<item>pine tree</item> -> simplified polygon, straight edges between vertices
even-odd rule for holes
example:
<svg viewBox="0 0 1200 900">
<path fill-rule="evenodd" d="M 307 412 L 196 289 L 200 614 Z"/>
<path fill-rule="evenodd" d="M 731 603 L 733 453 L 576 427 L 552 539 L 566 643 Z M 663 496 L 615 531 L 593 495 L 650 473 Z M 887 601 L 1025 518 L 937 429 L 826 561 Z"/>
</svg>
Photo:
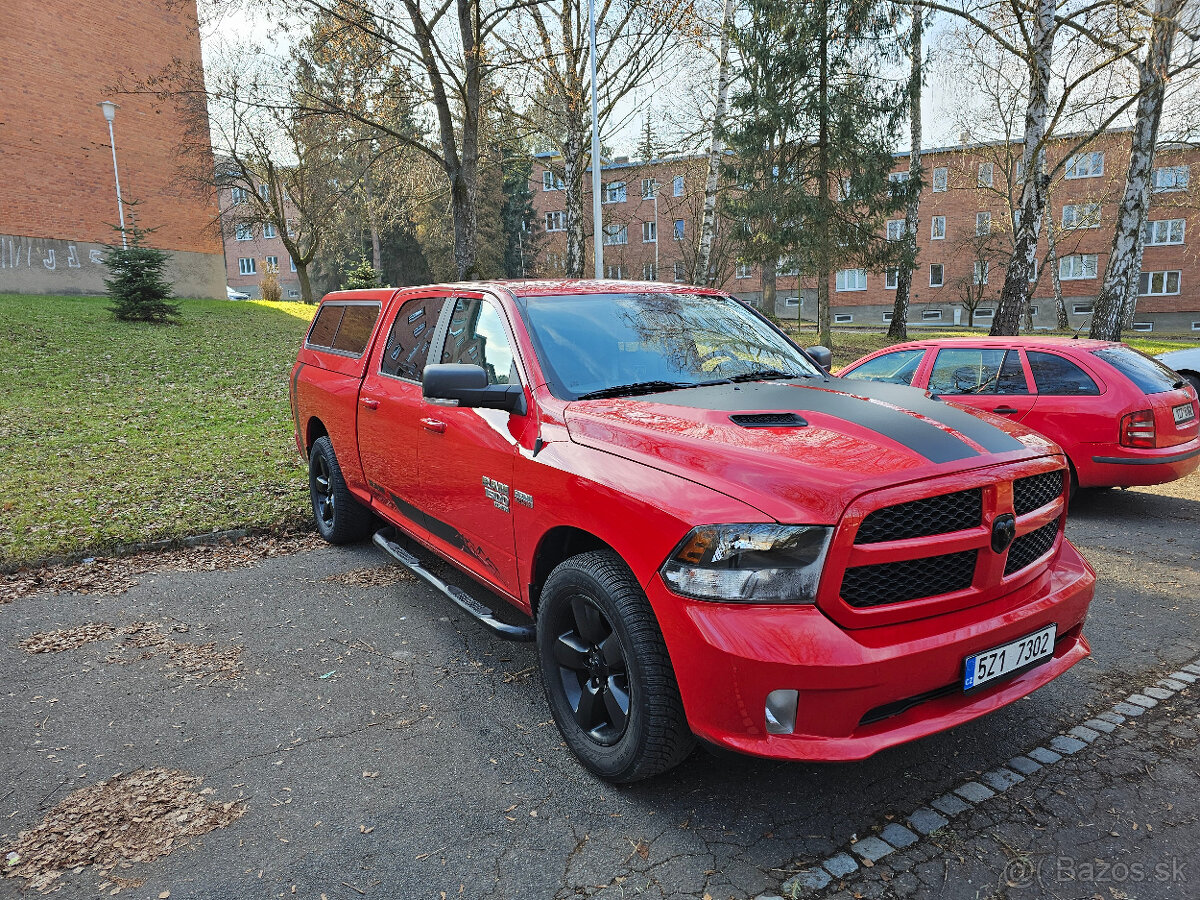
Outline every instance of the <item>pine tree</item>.
<svg viewBox="0 0 1200 900">
<path fill-rule="evenodd" d="M 172 301 L 173 285 L 164 278 L 163 273 L 169 259 L 167 253 L 148 244 L 148 236 L 156 229 L 144 229 L 136 224 L 135 211 L 137 201 L 127 203 L 130 225 L 115 230 L 123 232 L 124 246 L 110 246 L 104 253 L 104 263 L 113 277 L 104 281 L 112 304 L 108 308 L 118 320 L 151 322 L 157 324 L 168 324 L 177 321 L 179 314 L 179 304 Z"/>
<path fill-rule="evenodd" d="M 532 168 L 532 158 L 519 147 L 508 148 L 515 152 L 503 162 L 503 198 L 501 211 L 504 239 L 503 267 L 505 276 L 511 278 L 521 278 L 526 276 L 535 257 L 536 243 L 536 218 L 532 203 L 533 195 L 529 185 Z"/>
<path fill-rule="evenodd" d="M 345 290 L 371 289 L 380 287 L 380 280 L 378 272 L 374 269 L 370 260 L 363 254 L 356 265 L 347 271 L 345 281 L 341 287 Z"/>
</svg>

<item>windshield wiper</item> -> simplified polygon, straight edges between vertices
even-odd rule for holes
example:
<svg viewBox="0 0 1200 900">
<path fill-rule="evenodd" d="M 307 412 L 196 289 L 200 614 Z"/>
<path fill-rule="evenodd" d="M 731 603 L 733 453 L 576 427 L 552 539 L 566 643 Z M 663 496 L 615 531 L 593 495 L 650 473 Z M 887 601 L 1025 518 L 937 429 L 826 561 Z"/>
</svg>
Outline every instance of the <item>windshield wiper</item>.
<svg viewBox="0 0 1200 900">
<path fill-rule="evenodd" d="M 764 369 L 743 373 L 728 378 L 729 382 L 742 382 L 771 379 L 784 378 L 809 378 L 818 377 L 811 374 L 790 372 L 771 369 Z"/>
<path fill-rule="evenodd" d="M 679 382 L 659 380 L 653 380 L 613 386 L 589 392 L 578 396 L 577 400 L 585 400 L 645 394 L 728 383 L 729 379 L 722 379 L 717 381 L 701 382 Z"/>
</svg>

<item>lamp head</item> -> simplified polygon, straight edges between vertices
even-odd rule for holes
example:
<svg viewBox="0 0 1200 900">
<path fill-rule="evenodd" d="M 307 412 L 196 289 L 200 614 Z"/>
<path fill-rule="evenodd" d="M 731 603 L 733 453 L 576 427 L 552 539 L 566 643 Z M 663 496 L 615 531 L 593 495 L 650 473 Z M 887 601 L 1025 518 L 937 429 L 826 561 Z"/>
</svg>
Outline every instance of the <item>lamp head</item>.
<svg viewBox="0 0 1200 900">
<path fill-rule="evenodd" d="M 104 116 L 107 122 L 112 123 L 115 117 L 115 111 L 120 105 L 110 100 L 106 100 L 97 104 L 101 109 Z"/>
</svg>

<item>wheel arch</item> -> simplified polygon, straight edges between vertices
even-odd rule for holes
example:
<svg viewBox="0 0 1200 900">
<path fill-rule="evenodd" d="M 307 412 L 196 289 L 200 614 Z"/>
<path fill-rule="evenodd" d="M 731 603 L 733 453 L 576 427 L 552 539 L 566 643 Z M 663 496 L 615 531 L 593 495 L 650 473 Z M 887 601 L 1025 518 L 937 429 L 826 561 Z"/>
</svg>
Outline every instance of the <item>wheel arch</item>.
<svg viewBox="0 0 1200 900">
<path fill-rule="evenodd" d="M 305 450 L 306 456 L 310 453 L 313 445 L 320 437 L 328 436 L 329 432 L 324 423 L 316 416 L 311 416 L 308 420 L 305 427 Z"/>
<path fill-rule="evenodd" d="M 539 539 L 530 571 L 529 599 L 532 613 L 536 616 L 542 589 L 551 572 L 563 561 L 577 555 L 596 550 L 608 550 L 622 556 L 613 546 L 596 535 L 582 528 L 566 525 L 559 525 L 551 528 Z"/>
</svg>

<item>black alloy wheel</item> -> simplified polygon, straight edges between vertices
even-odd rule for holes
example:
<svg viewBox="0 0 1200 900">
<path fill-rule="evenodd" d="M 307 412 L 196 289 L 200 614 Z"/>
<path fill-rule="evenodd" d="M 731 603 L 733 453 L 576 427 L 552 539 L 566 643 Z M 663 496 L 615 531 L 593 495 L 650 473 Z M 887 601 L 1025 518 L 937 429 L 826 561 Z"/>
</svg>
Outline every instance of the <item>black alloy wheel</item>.
<svg viewBox="0 0 1200 900">
<path fill-rule="evenodd" d="M 336 496 L 331 483 L 329 460 L 323 454 L 312 458 L 312 497 L 315 516 L 323 532 L 333 529 L 336 518 Z"/>
<path fill-rule="evenodd" d="M 559 634 L 553 645 L 553 651 L 562 685 L 578 726 L 591 738 L 601 745 L 609 746 L 617 742 L 625 732 L 628 724 L 631 700 L 626 656 L 619 637 L 602 611 L 584 596 L 574 596 L 570 601 L 569 630 Z"/>
<path fill-rule="evenodd" d="M 323 539 L 331 543 L 340 544 L 361 540 L 372 531 L 375 521 L 372 512 L 357 500 L 346 485 L 329 437 L 323 435 L 314 442 L 309 454 L 309 481 L 311 502 L 317 529 Z"/>
</svg>

